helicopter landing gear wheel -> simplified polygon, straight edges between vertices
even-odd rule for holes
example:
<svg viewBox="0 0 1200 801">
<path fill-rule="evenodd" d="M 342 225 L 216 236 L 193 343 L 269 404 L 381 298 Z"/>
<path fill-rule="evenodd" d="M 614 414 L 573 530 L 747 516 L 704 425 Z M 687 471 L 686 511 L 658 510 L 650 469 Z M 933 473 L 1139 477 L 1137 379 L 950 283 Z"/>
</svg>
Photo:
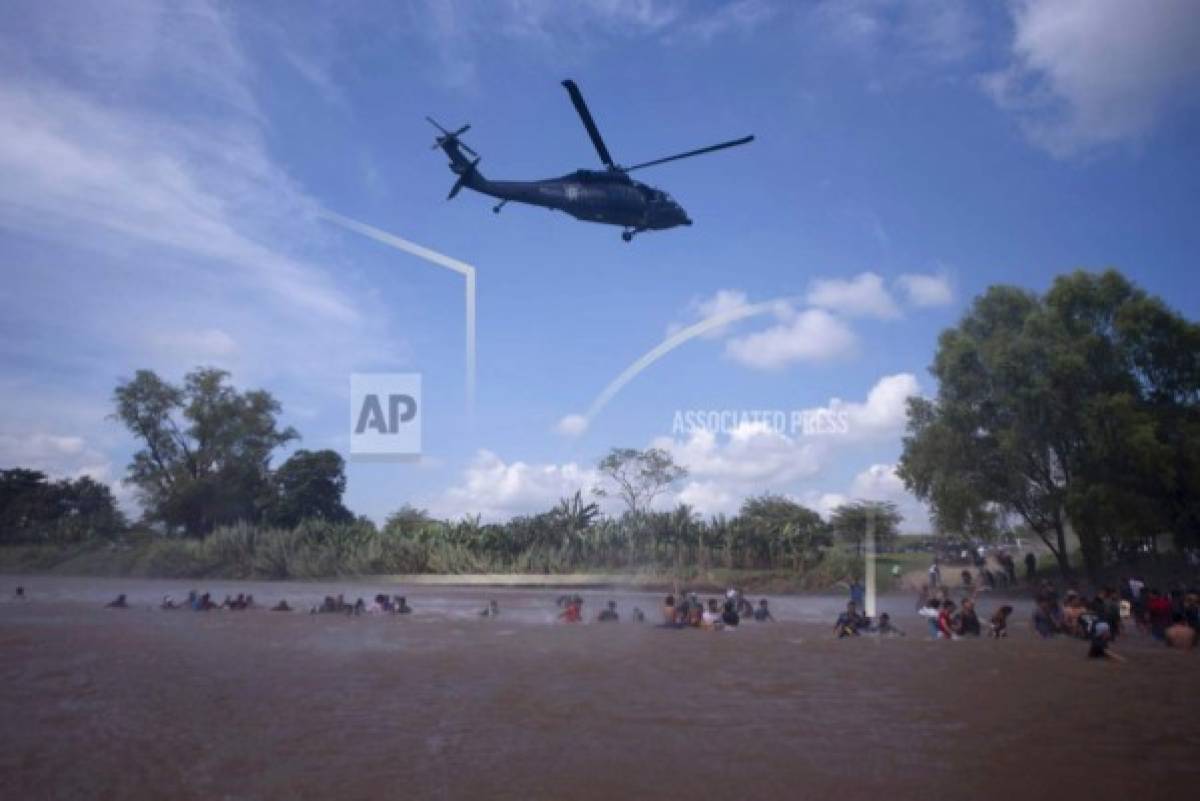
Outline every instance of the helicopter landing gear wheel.
<svg viewBox="0 0 1200 801">
<path fill-rule="evenodd" d="M 506 204 L 509 201 L 503 200 L 492 208 L 492 209 L 495 214 L 499 214 L 501 210 Z"/>
<path fill-rule="evenodd" d="M 633 236 L 633 232 L 628 230 L 622 232 L 621 236 L 623 241 L 628 243 L 632 241 Z"/>
</svg>

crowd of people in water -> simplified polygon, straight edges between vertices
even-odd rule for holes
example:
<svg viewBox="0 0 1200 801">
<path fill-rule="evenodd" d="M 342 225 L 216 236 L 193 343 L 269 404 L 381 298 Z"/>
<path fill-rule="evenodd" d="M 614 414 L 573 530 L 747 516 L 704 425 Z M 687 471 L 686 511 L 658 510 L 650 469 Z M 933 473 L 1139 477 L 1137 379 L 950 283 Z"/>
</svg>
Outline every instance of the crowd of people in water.
<svg viewBox="0 0 1200 801">
<path fill-rule="evenodd" d="M 1200 591 L 1179 586 L 1167 592 L 1148 586 L 1139 578 L 1123 578 L 1117 586 L 1106 586 L 1089 596 L 1071 588 L 1062 595 L 1050 580 L 1036 581 L 1035 564 L 1031 554 L 1026 558 L 1027 580 L 1034 588 L 1031 628 L 1041 638 L 1064 636 L 1088 641 L 1088 657 L 1124 660 L 1110 647 L 1114 640 L 1133 629 L 1176 649 L 1190 650 L 1200 644 Z M 985 630 L 975 606 L 979 591 L 995 586 L 992 581 L 974 582 L 970 570 L 963 570 L 960 588 L 963 596 L 957 604 L 946 585 L 941 583 L 937 560 L 930 568 L 930 583 L 922 586 L 917 604 L 917 613 L 927 620 L 930 636 L 937 639 L 956 639 L 986 635 L 999 639 L 1008 635 L 1012 605 L 1002 605 L 995 609 Z M 839 636 L 853 636 L 858 626 L 852 589 L 852 600 L 845 615 L 839 618 Z M 1008 557 L 1008 572 L 1015 583 L 1012 559 Z"/>
<path fill-rule="evenodd" d="M 1037 582 L 1031 565 L 1027 578 L 1034 590 L 1030 627 L 1039 638 L 1070 637 L 1087 641 L 1089 657 L 1123 661 L 1110 644 L 1134 630 L 1176 649 L 1190 650 L 1200 644 L 1200 590 L 1177 587 L 1165 592 L 1132 577 L 1087 596 L 1073 589 L 1062 594 L 1050 581 Z M 1001 639 L 1008 637 L 1014 606 L 1004 603 L 982 616 L 976 605 L 981 595 L 995 584 L 985 578 L 978 582 L 964 569 L 957 602 L 948 586 L 940 581 L 940 570 L 936 560 L 930 570 L 931 581 L 920 588 L 915 612 L 927 622 L 929 638 L 943 640 L 986 637 Z M 694 592 L 667 594 L 662 603 L 658 627 L 676 629 L 694 628 L 711 630 L 732 629 L 747 621 L 766 623 L 775 620 L 766 597 L 754 604 L 739 590 L 730 588 L 723 598 L 711 597 L 703 600 Z M 833 635 L 839 639 L 862 636 L 905 637 L 886 611 L 874 619 L 864 614 L 864 586 L 855 580 L 849 583 L 850 600 L 833 624 Z M 406 596 L 379 593 L 368 603 L 361 597 L 351 603 L 341 594 L 329 595 L 308 610 L 313 615 L 412 614 Z M 219 604 L 211 594 L 192 591 L 181 601 L 167 594 L 159 605 L 164 611 L 241 611 L 259 608 L 251 594 L 226 595 Z M 557 597 L 557 619 L 568 624 L 585 623 L 584 600 L 578 593 Z M 594 617 L 596 623 L 618 623 L 622 619 L 615 600 L 609 600 Z M 500 604 L 493 598 L 477 613 L 482 618 L 499 618 Z M 635 624 L 647 623 L 647 615 L 635 605 L 627 618 Z M 126 594 L 120 594 L 105 607 L 116 609 L 130 608 Z M 296 612 L 284 598 L 267 610 L 274 612 Z M 16 587 L 14 600 L 28 600 L 24 586 Z M 1015 574 L 1010 556 L 1005 572 Z"/>
<path fill-rule="evenodd" d="M 713 630 L 737 627 L 743 620 L 753 620 L 757 622 L 768 622 L 773 620 L 767 599 L 762 598 L 756 608 L 739 590 L 730 588 L 727 592 L 723 602 L 711 597 L 704 603 L 696 593 L 681 594 L 678 598 L 674 593 L 667 595 L 662 603 L 660 627 L 677 629 L 688 628 L 699 628 Z M 556 600 L 560 611 L 557 619 L 567 623 L 584 623 L 583 598 L 578 595 L 563 595 Z M 615 623 L 621 621 L 615 600 L 611 600 L 600 610 L 595 619 L 598 623 Z M 647 622 L 646 614 L 640 607 L 634 606 L 630 614 L 631 622 L 641 624 Z"/>
</svg>

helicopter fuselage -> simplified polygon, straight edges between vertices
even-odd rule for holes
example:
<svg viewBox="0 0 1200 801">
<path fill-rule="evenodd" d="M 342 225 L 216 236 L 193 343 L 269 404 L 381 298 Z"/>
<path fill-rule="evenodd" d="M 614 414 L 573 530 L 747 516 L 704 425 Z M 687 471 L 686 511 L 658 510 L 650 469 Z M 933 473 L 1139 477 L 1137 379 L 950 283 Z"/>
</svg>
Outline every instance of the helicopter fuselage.
<svg viewBox="0 0 1200 801">
<path fill-rule="evenodd" d="M 519 202 L 562 211 L 580 220 L 619 225 L 638 230 L 661 230 L 692 223 L 685 211 L 667 193 L 631 179 L 621 172 L 580 170 L 561 177 L 532 181 L 466 181 L 465 185 L 480 192 L 505 201 Z"/>
<path fill-rule="evenodd" d="M 629 231 L 662 230 L 682 225 L 691 225 L 691 221 L 682 207 L 667 193 L 634 180 L 621 170 L 579 170 L 561 177 L 531 181 L 490 180 L 484 177 L 477 167 L 462 151 L 456 138 L 447 138 L 439 144 L 450 160 L 451 170 L 460 177 L 452 195 L 464 187 L 501 200 L 493 209 L 497 212 L 504 203 L 517 202 L 563 211 L 580 220 L 623 226 Z"/>
</svg>

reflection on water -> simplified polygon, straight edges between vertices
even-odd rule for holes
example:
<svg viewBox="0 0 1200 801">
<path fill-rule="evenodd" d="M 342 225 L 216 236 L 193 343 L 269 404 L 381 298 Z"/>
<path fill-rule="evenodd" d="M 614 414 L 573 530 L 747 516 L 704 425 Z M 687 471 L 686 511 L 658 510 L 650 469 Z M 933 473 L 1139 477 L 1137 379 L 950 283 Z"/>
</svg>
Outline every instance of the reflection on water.
<svg viewBox="0 0 1200 801">
<path fill-rule="evenodd" d="M 901 640 L 831 640 L 828 627 L 841 598 L 773 598 L 777 624 L 745 625 L 735 632 L 674 631 L 635 625 L 553 625 L 555 591 L 408 589 L 412 616 L 312 616 L 302 613 L 161 612 L 154 608 L 165 592 L 182 598 L 190 587 L 180 582 L 24 578 L 33 600 L 0 605 L 0 797 L 109 798 L 722 798 L 1163 798 L 1190 798 L 1199 778 L 1195 655 L 1178 655 L 1139 640 L 1117 643 L 1128 664 L 1088 662 L 1078 641 L 1035 641 L 1026 629 L 1027 607 L 1019 608 L 1010 641 L 930 642 L 907 597 L 882 602 L 911 636 Z M 261 605 L 283 598 L 303 609 L 340 590 L 349 598 L 404 591 L 388 584 L 215 582 L 196 586 L 217 596 L 251 591 Z M 590 616 L 611 596 L 626 615 L 635 603 L 656 620 L 658 596 L 585 591 Z M 497 621 L 476 616 L 489 596 L 504 610 Z M 122 591 L 134 608 L 121 611 L 98 608 Z M 18 579 L 5 579 L 0 590 L 6 596 Z"/>
</svg>

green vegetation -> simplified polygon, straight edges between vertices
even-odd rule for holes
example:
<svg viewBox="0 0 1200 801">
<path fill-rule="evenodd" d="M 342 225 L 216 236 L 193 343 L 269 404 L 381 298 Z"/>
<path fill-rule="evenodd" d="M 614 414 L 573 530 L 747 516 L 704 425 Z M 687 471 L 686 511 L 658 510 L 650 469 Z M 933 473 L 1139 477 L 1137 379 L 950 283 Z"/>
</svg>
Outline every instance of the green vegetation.
<svg viewBox="0 0 1200 801">
<path fill-rule="evenodd" d="M 1 496 L 5 543 L 23 545 L 0 554 L 3 569 L 139 575 L 292 578 L 377 574 L 567 574 L 597 571 L 689 580 L 739 571 L 792 588 L 820 587 L 862 573 L 861 557 L 834 546 L 835 533 L 816 513 L 781 496 L 765 495 L 747 499 L 738 515 L 705 520 L 684 504 L 668 512 L 651 510 L 654 500 L 687 474 L 664 450 L 615 448 L 598 463 L 607 484 L 590 489 L 597 497 L 617 496 L 627 509 L 620 516 L 606 517 L 581 489 L 546 512 L 486 524 L 475 518 L 440 520 L 404 505 L 379 528 L 370 520 L 355 517 L 341 502 L 346 484 L 343 460 L 336 452 L 299 450 L 273 469 L 274 452 L 300 437 L 295 430 L 278 425 L 279 404 L 265 391 L 240 392 L 229 385 L 226 372 L 204 368 L 191 372 L 178 387 L 143 369 L 115 389 L 116 416 L 141 443 L 129 466 L 127 482 L 136 489 L 144 516 L 132 530 L 121 519 L 108 489 L 87 479 L 51 484 L 40 474 L 20 470 L 6 471 Z M 891 507 L 860 503 L 845 510 L 838 525 L 847 540 L 859 544 L 870 517 L 879 516 L 879 541 L 892 539 L 899 517 Z"/>
<path fill-rule="evenodd" d="M 475 518 L 442 521 L 404 505 L 380 528 L 344 507 L 345 464 L 336 452 L 298 450 L 276 466 L 278 451 L 300 437 L 278 423 L 279 403 L 265 390 L 238 392 L 222 370 L 200 368 L 177 386 L 144 369 L 114 390 L 115 415 L 139 442 L 126 479 L 136 490 L 144 516 L 130 529 L 107 488 L 88 478 L 54 482 L 35 470 L 0 470 L 0 560 L 0 568 L 179 576 L 307 577 L 372 574 L 525 574 L 622 573 L 693 580 L 702 575 L 785 577 L 793 588 L 818 588 L 862 574 L 862 547 L 869 534 L 883 552 L 895 545 L 901 516 L 890 503 L 855 501 L 836 509 L 829 520 L 781 495 L 748 497 L 736 515 L 703 518 L 685 504 L 662 512 L 653 503 L 688 474 L 662 449 L 614 448 L 598 462 L 603 485 L 580 490 L 548 511 L 490 524 Z M 1043 297 L 1012 287 L 994 286 L 977 299 L 961 323 L 942 333 L 932 369 L 939 385 L 936 399 L 911 398 L 900 473 L 910 490 L 930 504 L 943 543 L 1011 536 L 1013 524 L 1046 543 L 1063 573 L 1069 572 L 1074 541 L 1092 578 L 1119 560 L 1154 549 L 1161 534 L 1171 534 L 1180 550 L 1200 545 L 1200 328 L 1112 272 L 1061 276 Z M 624 512 L 606 516 L 585 492 L 622 501 Z M 890 577 L 891 563 L 880 564 L 880 578 Z"/>
<path fill-rule="evenodd" d="M 1107 564 L 1156 544 L 1158 534 L 1170 533 L 1179 550 L 1200 547 L 1200 327 L 1186 320 L 1112 270 L 1099 275 L 1079 272 L 1059 277 L 1043 297 L 1015 287 L 995 286 L 979 297 L 959 325 L 942 333 L 932 369 L 939 385 L 937 399 L 911 398 L 900 473 L 909 489 L 930 503 L 940 531 L 987 537 L 1013 520 L 1020 521 L 1052 551 L 1064 576 L 1070 572 L 1068 534 L 1076 535 L 1088 574 L 1096 578 Z"/>
</svg>

